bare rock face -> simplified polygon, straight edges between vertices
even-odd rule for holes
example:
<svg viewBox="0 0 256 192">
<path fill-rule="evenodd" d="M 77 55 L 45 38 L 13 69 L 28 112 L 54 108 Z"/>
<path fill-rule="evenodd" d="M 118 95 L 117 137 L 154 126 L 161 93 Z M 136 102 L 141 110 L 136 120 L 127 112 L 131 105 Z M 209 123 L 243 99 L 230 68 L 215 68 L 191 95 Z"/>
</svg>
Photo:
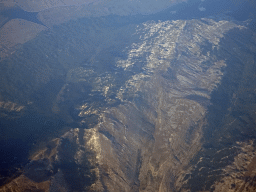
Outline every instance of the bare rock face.
<svg viewBox="0 0 256 192">
<path fill-rule="evenodd" d="M 237 191 L 235 190 L 242 191 L 254 191 L 256 186 L 255 183 L 255 170 L 256 172 L 255 165 L 256 156 L 255 151 L 255 145 L 254 141 L 250 140 L 246 142 L 237 142 L 237 148 L 238 148 L 240 152 L 235 156 L 234 161 L 233 163 L 225 167 L 226 168 L 222 171 L 226 176 L 222 178 L 218 181 L 214 183 L 213 187 L 215 188 L 215 191 Z"/>
<path fill-rule="evenodd" d="M 102 160 L 98 163 L 108 167 L 108 177 L 102 174 L 105 191 L 173 191 L 220 190 L 221 186 L 216 176 L 228 180 L 223 173 L 228 169 L 229 160 L 239 158 L 228 155 L 236 145 L 236 140 L 232 134 L 230 124 L 224 122 L 231 118 L 229 114 L 223 119 L 223 124 L 218 124 L 229 133 L 224 134 L 222 130 L 209 136 L 205 132 L 214 130 L 213 120 L 218 121 L 215 116 L 219 109 L 211 109 L 210 105 L 217 107 L 216 101 L 221 102 L 215 94 L 228 94 L 232 91 L 236 92 L 238 87 L 227 88 L 220 93 L 217 87 L 226 86 L 224 73 L 229 73 L 229 64 L 225 60 L 230 60 L 229 55 L 236 55 L 237 47 L 222 47 L 221 41 L 232 41 L 226 34 L 238 33 L 247 29 L 230 21 L 215 21 L 207 19 L 202 20 L 150 23 L 145 23 L 143 28 L 138 27 L 138 33 L 142 42 L 137 44 L 133 44 L 127 60 L 117 60 L 118 65 L 128 71 L 135 66 L 142 68 L 142 72 L 132 76 L 118 94 L 120 99 L 128 103 L 106 111 L 96 129 L 102 134 L 100 152 Z M 254 118 L 249 118 L 254 112 L 248 110 L 245 118 L 248 129 L 240 126 L 235 127 L 246 135 L 254 135 L 251 130 L 255 122 Z M 203 155 L 197 160 L 194 154 L 207 153 L 212 150 L 212 168 L 208 168 L 204 163 L 210 164 Z M 251 64 L 245 65 L 245 69 L 252 67 L 252 57 L 241 51 L 239 55 L 243 57 L 243 61 Z M 253 179 L 247 179 L 244 184 L 237 184 L 235 188 L 245 189 L 244 185 L 254 189 Z M 117 180 L 119 174 L 126 182 L 118 185 L 112 182 Z M 246 77 L 241 74 L 243 79 L 256 77 L 247 73 Z M 245 154 L 252 157 L 247 164 L 252 163 L 253 154 Z M 191 163 L 192 159 L 198 161 L 196 166 Z M 146 62 L 141 65 L 141 58 L 146 58 Z M 221 152 L 228 146 L 230 152 Z M 212 137 L 210 142 L 204 141 L 208 137 Z M 226 50 L 226 55 L 222 54 L 221 49 Z M 111 170 L 120 170 L 114 174 Z M 235 108 L 241 112 L 242 107 Z M 255 49 L 250 54 L 255 55 Z M 223 169 L 218 173 L 219 167 Z M 234 62 L 233 67 L 237 70 Z M 211 183 L 214 179 L 216 184 Z M 236 152 L 239 153 L 239 146 Z M 228 83 L 232 82 L 229 78 Z M 226 137 L 230 138 L 228 142 Z M 221 39 L 225 36 L 225 40 Z"/>
<path fill-rule="evenodd" d="M 255 103 L 256 78 L 255 73 L 256 35 L 242 23 L 238 23 L 228 18 L 214 19 L 207 18 L 199 20 L 151 21 L 136 25 L 115 29 L 113 34 L 105 38 L 107 34 L 99 32 L 92 50 L 87 50 L 88 38 L 84 40 L 77 35 L 84 32 L 80 30 L 69 31 L 64 24 L 61 29 L 73 33 L 69 38 L 61 37 L 62 33 L 58 33 L 59 37 L 65 39 L 65 45 L 52 50 L 50 54 L 43 52 L 44 59 L 49 59 L 47 78 L 40 79 L 40 74 L 30 77 L 37 80 L 32 86 L 26 88 L 23 94 L 32 87 L 39 89 L 53 78 L 63 78 L 56 92 L 45 96 L 52 99 L 47 106 L 50 114 L 57 114 L 77 124 L 59 138 L 52 141 L 43 149 L 33 154 L 30 163 L 26 165 L 22 174 L 11 182 L 2 187 L 0 191 L 22 191 L 34 189 L 38 191 L 123 191 L 128 192 L 217 191 L 237 191 L 256 190 L 255 181 L 255 139 L 256 135 L 255 124 Z M 91 53 L 95 53 L 85 59 L 80 59 L 78 53 Z M 113 60 L 108 60 L 107 55 L 110 54 L 111 47 L 118 47 L 118 51 L 111 53 Z M 62 64 L 57 67 L 51 66 L 51 62 L 57 60 Z M 25 180 L 27 184 L 20 189 L 16 188 Z M 45 33 L 48 38 L 55 37 L 49 33 Z M 104 27 L 105 32 L 114 28 Z M 8 93 L 16 90 L 15 85 Z M 119 44 L 119 34 L 123 44 Z M 79 20 L 76 25 L 80 26 Z"/>
</svg>

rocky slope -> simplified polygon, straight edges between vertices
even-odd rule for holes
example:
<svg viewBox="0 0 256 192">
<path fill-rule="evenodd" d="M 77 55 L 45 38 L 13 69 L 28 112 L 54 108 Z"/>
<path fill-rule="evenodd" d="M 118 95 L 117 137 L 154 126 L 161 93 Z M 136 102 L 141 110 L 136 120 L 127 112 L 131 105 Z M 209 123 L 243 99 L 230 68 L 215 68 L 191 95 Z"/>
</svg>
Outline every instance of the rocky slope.
<svg viewBox="0 0 256 192">
<path fill-rule="evenodd" d="M 123 22 L 114 25 L 110 22 L 103 27 L 104 19 L 93 20 L 92 25 L 86 25 L 90 20 L 80 20 L 63 24 L 25 44 L 11 57 L 1 62 L 3 70 L 1 82 L 1 109 L 18 113 L 24 109 L 65 120 L 65 127 L 70 130 L 61 136 L 50 141 L 42 147 L 36 149 L 31 156 L 31 161 L 25 165 L 12 181 L 5 182 L 0 191 L 125 191 L 130 192 L 213 191 L 255 191 L 255 168 L 256 78 L 256 34 L 247 28 L 247 23 L 239 23 L 229 18 L 219 17 L 187 20 L 165 21 L 148 21 L 137 25 Z M 97 30 L 97 38 L 93 37 Z M 26 110 L 21 116 L 27 114 Z"/>
</svg>

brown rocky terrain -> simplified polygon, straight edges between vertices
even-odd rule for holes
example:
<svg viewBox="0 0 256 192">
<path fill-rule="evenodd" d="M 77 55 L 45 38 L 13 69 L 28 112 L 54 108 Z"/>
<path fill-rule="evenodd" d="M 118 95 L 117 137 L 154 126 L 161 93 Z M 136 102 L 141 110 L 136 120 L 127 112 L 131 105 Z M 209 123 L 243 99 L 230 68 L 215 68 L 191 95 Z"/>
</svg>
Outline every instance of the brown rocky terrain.
<svg viewBox="0 0 256 192">
<path fill-rule="evenodd" d="M 139 24 L 122 24 L 127 21 L 108 21 L 108 25 L 103 18 L 72 21 L 63 24 L 52 30 L 43 32 L 37 37 L 25 43 L 10 57 L 1 62 L 1 110 L 11 117 L 26 109 L 22 116 L 27 115 L 29 110 L 47 117 L 65 118 L 65 133 L 58 132 L 59 137 L 48 139 L 44 145 L 34 148 L 30 156 L 31 161 L 24 165 L 12 179 L 5 182 L 0 191 L 125 191 L 129 192 L 216 191 L 256 191 L 255 174 L 255 167 L 256 79 L 256 34 L 247 27 L 247 23 L 238 22 L 226 17 L 187 20 L 165 21 L 150 21 Z M 42 123 L 47 127 L 47 121 Z M 50 133 L 40 132 L 42 135 Z M 97 30 L 97 39 L 94 35 Z"/>
</svg>

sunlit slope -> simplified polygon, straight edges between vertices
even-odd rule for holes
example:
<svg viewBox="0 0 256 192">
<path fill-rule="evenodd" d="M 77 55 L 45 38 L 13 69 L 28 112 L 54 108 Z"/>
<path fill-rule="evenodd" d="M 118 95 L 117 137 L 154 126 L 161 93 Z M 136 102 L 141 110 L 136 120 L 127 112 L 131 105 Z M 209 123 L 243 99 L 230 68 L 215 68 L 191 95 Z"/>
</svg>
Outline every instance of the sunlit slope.
<svg viewBox="0 0 256 192">
<path fill-rule="evenodd" d="M 40 89 L 57 77 L 61 80 L 56 92 L 46 94 L 47 102 L 44 109 L 49 113 L 65 117 L 68 122 L 73 122 L 70 130 L 62 136 L 50 142 L 46 148 L 35 153 L 32 157 L 33 161 L 25 166 L 23 174 L 4 186 L 1 191 L 15 190 L 20 191 L 36 189 L 52 191 L 132 191 L 151 192 L 192 191 L 238 191 L 255 190 L 255 165 L 255 161 L 256 81 L 255 77 L 256 35 L 246 27 L 246 23 L 238 23 L 228 18 L 213 19 L 147 22 L 142 24 L 109 28 L 115 32 L 106 39 L 105 33 L 92 39 L 93 35 L 82 40 L 87 43 L 93 42 L 90 51 L 75 34 L 85 33 L 78 29 L 70 35 L 63 45 L 45 53 L 45 59 L 59 60 L 56 67 L 45 64 L 45 68 L 50 72 L 44 72 L 47 78 L 40 79 L 35 75 L 31 75 L 31 87 L 27 88 L 28 92 L 34 89 L 39 90 L 34 94 L 40 96 Z M 31 96 L 27 102 L 33 102 L 34 110 L 40 111 L 40 101 Z M 19 89 L 5 87 L 7 95 L 18 94 L 22 95 Z M 80 22 L 62 26 L 76 29 Z M 38 70 L 39 64 L 31 62 L 29 67 Z M 92 30 L 98 30 L 99 35 L 101 30 L 96 25 Z M 68 32 L 59 30 L 59 36 Z M 8 73 L 5 78 L 16 77 Z M 9 87 L 16 87 L 15 83 L 9 83 Z M 55 37 L 54 33 L 45 35 Z M 18 97 L 13 97 L 16 101 L 20 102 Z M 104 33 L 108 31 L 106 26 Z M 40 41 L 41 36 L 35 42 Z"/>
</svg>

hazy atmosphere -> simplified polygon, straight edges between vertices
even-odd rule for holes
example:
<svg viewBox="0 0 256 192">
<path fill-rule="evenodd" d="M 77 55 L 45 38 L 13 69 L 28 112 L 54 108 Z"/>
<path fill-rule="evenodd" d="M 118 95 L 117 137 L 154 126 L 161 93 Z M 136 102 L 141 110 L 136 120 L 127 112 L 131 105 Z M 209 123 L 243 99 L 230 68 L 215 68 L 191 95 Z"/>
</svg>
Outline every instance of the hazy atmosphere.
<svg viewBox="0 0 256 192">
<path fill-rule="evenodd" d="M 0 192 L 168 192 L 256 192 L 256 1 L 252 0 L 40 0 L 0 0 Z"/>
</svg>

